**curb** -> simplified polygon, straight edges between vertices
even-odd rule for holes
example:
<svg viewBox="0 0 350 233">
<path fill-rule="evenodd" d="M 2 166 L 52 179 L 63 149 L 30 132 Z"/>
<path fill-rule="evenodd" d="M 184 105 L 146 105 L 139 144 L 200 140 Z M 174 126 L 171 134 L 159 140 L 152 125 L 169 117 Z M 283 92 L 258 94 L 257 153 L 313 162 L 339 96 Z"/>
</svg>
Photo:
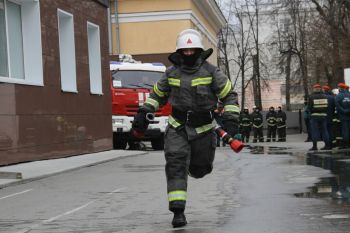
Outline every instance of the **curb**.
<svg viewBox="0 0 350 233">
<path fill-rule="evenodd" d="M 59 171 L 45 174 L 36 176 L 34 177 L 26 178 L 18 180 L 11 181 L 7 183 L 1 184 L 0 185 L 0 189 L 2 189 L 6 187 L 13 186 L 21 184 L 23 184 L 38 180 L 52 176 L 76 170 L 87 167 L 94 166 L 104 163 L 106 163 L 120 159 L 126 157 L 138 156 L 147 154 L 150 152 L 146 152 L 142 151 L 144 152 L 139 152 L 134 154 L 126 155 L 121 155 L 114 158 L 110 158 L 105 160 L 97 161 L 75 167 L 66 169 L 63 169 Z"/>
</svg>

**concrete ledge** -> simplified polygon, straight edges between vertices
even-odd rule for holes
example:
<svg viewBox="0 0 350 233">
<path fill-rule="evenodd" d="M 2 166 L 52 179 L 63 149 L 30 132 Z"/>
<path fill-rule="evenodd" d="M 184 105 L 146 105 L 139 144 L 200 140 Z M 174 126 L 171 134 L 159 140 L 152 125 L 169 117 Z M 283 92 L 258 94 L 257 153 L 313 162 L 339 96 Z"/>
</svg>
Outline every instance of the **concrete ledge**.
<svg viewBox="0 0 350 233">
<path fill-rule="evenodd" d="M 112 161 L 121 158 L 128 156 L 134 156 L 146 154 L 149 152 L 141 151 L 110 150 L 112 151 L 107 151 L 64 158 L 47 160 L 36 161 L 24 163 L 8 166 L 0 167 L 0 173 L 7 174 L 21 174 L 21 179 L 18 179 L 18 176 L 15 177 L 11 176 L 3 177 L 7 179 L 0 179 L 0 188 L 3 188 L 12 185 L 30 182 L 31 181 L 41 179 L 50 176 L 82 168 Z"/>
</svg>

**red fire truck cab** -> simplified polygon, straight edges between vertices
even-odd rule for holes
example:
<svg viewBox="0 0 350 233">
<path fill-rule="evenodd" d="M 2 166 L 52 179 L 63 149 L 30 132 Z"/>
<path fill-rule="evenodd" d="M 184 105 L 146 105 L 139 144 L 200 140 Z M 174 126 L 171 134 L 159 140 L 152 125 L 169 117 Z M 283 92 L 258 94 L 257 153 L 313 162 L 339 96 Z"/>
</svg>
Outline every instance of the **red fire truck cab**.
<svg viewBox="0 0 350 233">
<path fill-rule="evenodd" d="M 152 90 L 154 84 L 161 78 L 165 71 L 166 67 L 160 63 L 140 63 L 127 56 L 123 61 L 120 62 L 110 61 L 111 81 L 112 107 L 113 143 L 114 149 L 125 149 L 128 143 L 130 144 L 136 141 L 151 141 L 152 149 L 161 150 L 164 148 L 164 135 L 165 129 L 168 123 L 168 116 L 171 112 L 171 108 L 169 104 L 159 108 L 159 109 L 155 114 L 155 119 L 149 125 L 148 129 L 145 133 L 144 138 L 140 139 L 133 137 L 130 132 L 134 116 L 137 112 L 139 106 L 142 106 Z"/>
</svg>

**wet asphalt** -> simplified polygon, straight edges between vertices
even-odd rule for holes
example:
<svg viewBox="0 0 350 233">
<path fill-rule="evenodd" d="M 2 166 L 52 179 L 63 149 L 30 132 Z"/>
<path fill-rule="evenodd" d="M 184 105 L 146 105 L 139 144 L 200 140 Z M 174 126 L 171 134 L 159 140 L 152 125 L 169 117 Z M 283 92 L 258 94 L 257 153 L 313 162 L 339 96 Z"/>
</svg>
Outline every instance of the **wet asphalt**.
<svg viewBox="0 0 350 233">
<path fill-rule="evenodd" d="M 0 232 L 36 232 L 124 232 L 145 233 L 152 232 L 211 233 L 216 232 L 259 233 L 263 232 L 276 233 L 350 232 L 349 176 L 348 155 L 335 155 L 330 152 L 309 154 L 305 151 L 281 146 L 280 144 L 256 146 L 252 144 L 237 155 L 227 147 L 218 148 L 212 174 L 200 179 L 189 178 L 188 195 L 186 214 L 188 226 L 178 229 L 173 229 L 170 224 L 172 215 L 167 209 L 166 186 L 164 171 L 164 162 L 163 151 L 153 151 L 146 147 L 148 154 L 123 158 L 105 163 L 72 171 L 24 184 L 8 187 L 0 190 Z"/>
</svg>

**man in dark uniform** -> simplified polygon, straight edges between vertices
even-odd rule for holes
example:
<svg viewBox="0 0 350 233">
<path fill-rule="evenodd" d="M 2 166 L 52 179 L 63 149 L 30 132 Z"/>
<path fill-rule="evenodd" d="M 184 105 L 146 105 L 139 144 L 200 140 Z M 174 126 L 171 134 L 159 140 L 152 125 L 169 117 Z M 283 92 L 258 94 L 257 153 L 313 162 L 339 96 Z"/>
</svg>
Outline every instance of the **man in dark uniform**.
<svg viewBox="0 0 350 233">
<path fill-rule="evenodd" d="M 250 133 L 252 125 L 252 123 L 248 108 L 244 108 L 243 112 L 240 115 L 239 122 L 240 120 L 240 132 L 242 136 L 242 141 L 245 142 L 249 142 Z"/>
<path fill-rule="evenodd" d="M 332 142 L 333 137 L 332 126 L 332 122 L 335 109 L 335 97 L 334 97 L 330 87 L 327 85 L 323 85 L 322 88 L 324 93 L 327 97 L 328 101 L 328 109 L 326 118 L 327 120 L 327 129 L 330 141 Z"/>
<path fill-rule="evenodd" d="M 200 33 L 192 29 L 186 29 L 179 34 L 176 44 L 176 52 L 172 53 L 168 58 L 174 65 L 166 70 L 165 74 L 154 86 L 152 92 L 136 115 L 133 124 L 133 129 L 137 131 L 144 131 L 148 125 L 146 118 L 147 113 L 156 111 L 162 105 L 169 101 L 172 106 L 172 112 L 169 118 L 165 136 L 165 150 L 167 187 L 169 206 L 169 210 L 175 214 L 172 223 L 173 227 L 180 227 L 187 224 L 184 212 L 186 204 L 188 175 L 194 178 L 201 178 L 212 172 L 216 145 L 215 125 L 213 123 L 213 112 L 216 108 L 218 101 L 222 102 L 224 107 L 223 124 L 228 134 L 233 135 L 238 134 L 239 122 L 239 107 L 237 94 L 233 92 L 230 80 L 214 66 L 205 60 L 212 54 L 213 49 L 204 50 Z"/>
<path fill-rule="evenodd" d="M 287 116 L 286 118 L 286 114 L 282 109 L 280 105 L 276 114 L 276 121 L 277 127 L 278 141 L 281 142 L 285 142 L 286 140 L 286 122 Z"/>
<path fill-rule="evenodd" d="M 339 93 L 336 97 L 335 102 L 338 114 L 341 122 L 342 130 L 342 135 L 345 148 L 349 148 L 350 146 L 350 94 L 347 87 L 344 83 L 340 83 L 339 85 L 338 83 Z"/>
<path fill-rule="evenodd" d="M 328 103 L 328 99 L 326 95 L 321 91 L 321 87 L 318 83 L 313 86 L 313 92 L 309 99 L 308 104 L 308 108 L 310 112 L 311 127 L 312 137 L 313 147 L 309 150 L 317 150 L 317 142 L 320 138 L 321 134 L 325 145 L 321 150 L 327 150 L 331 149 L 331 145 L 328 133 L 327 126 L 327 119 Z"/>
<path fill-rule="evenodd" d="M 331 137 L 332 143 L 332 147 L 343 147 L 344 145 L 343 141 L 342 130 L 341 121 L 339 115 L 337 111 L 337 108 L 335 108 L 333 117 L 332 122 L 332 139 Z M 339 89 L 334 89 L 332 90 L 334 98 L 339 94 Z"/>
<path fill-rule="evenodd" d="M 276 122 L 276 114 L 275 110 L 273 106 L 272 105 L 269 109 L 269 111 L 266 115 L 267 127 L 267 140 L 265 141 L 270 142 L 272 140 L 274 143 L 276 140 L 276 129 L 277 131 Z"/>
<path fill-rule="evenodd" d="M 253 141 L 253 143 L 256 143 L 259 139 L 259 142 L 264 142 L 263 129 L 263 117 L 261 113 L 260 112 L 259 107 L 254 106 L 253 109 L 253 113 L 251 114 L 252 126 L 254 136 Z"/>
<path fill-rule="evenodd" d="M 312 137 L 311 136 L 310 116 L 310 113 L 307 107 L 308 106 L 308 102 L 307 99 L 304 103 L 304 107 L 303 116 L 306 128 L 307 134 L 308 135 L 306 140 L 304 141 L 306 142 L 310 142 Z"/>
</svg>

